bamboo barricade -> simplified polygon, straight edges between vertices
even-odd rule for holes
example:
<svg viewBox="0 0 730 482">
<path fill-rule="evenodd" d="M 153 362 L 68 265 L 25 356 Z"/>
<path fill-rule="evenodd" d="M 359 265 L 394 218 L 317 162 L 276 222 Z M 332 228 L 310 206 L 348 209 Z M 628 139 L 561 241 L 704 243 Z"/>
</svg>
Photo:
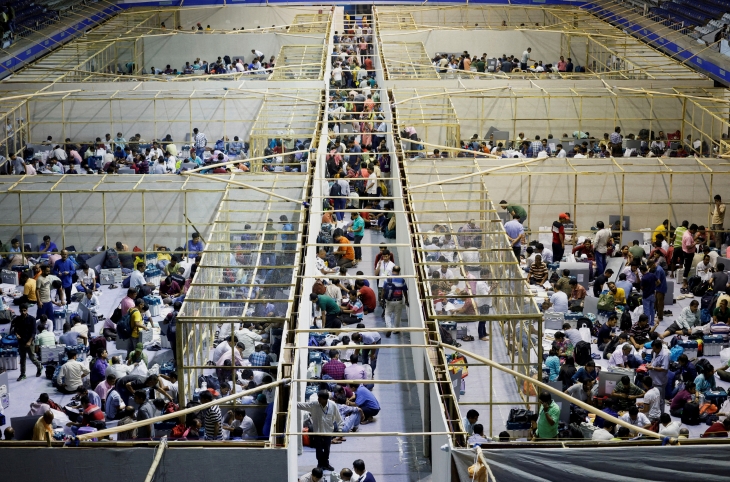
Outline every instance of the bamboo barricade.
<svg viewBox="0 0 730 482">
<path fill-rule="evenodd" d="M 248 395 L 289 383 L 292 379 L 286 378 L 281 380 L 267 384 L 258 386 L 258 387 L 233 394 L 210 402 L 156 417 L 142 421 L 140 421 L 125 425 L 85 434 L 78 435 L 77 439 L 82 441 L 88 439 L 105 437 L 111 435 L 156 423 L 181 417 L 190 413 L 194 413 L 205 409 L 215 405 L 220 405 Z"/>
<path fill-rule="evenodd" d="M 463 349 L 459 347 L 438 343 L 439 348 L 452 350 L 462 354 L 467 357 L 477 360 L 486 365 L 511 375 L 523 381 L 526 381 L 554 395 L 566 400 L 595 415 L 620 426 L 628 428 L 633 432 L 653 438 L 663 439 L 664 436 L 637 426 L 632 425 L 593 407 L 540 381 L 510 369 L 485 357 Z"/>
</svg>

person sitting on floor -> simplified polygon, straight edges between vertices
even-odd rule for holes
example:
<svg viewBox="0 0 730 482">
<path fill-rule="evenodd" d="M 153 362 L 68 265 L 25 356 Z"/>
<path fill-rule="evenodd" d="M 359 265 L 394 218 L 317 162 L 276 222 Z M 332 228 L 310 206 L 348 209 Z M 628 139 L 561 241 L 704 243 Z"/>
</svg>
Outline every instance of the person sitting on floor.
<svg viewBox="0 0 730 482">
<path fill-rule="evenodd" d="M 671 335 L 688 336 L 695 326 L 700 326 L 701 323 L 700 318 L 699 301 L 693 299 L 688 307 L 683 308 L 678 318 L 671 324 L 667 328 L 659 337 L 663 339 Z"/>
<path fill-rule="evenodd" d="M 373 393 L 364 386 L 364 385 L 350 384 L 350 389 L 354 391 L 356 397 L 355 404 L 362 409 L 365 419 L 361 421 L 362 425 L 368 424 L 374 422 L 374 417 L 377 416 L 381 409 L 379 404 Z"/>
<path fill-rule="evenodd" d="M 83 385 L 83 378 L 89 375 L 90 371 L 82 364 L 76 360 L 77 352 L 74 350 L 67 351 L 68 361 L 61 367 L 56 380 L 58 386 L 58 390 L 62 393 L 71 394 L 76 393 L 77 389 Z"/>
<path fill-rule="evenodd" d="M 616 400 L 618 411 L 624 411 L 636 406 L 636 399 L 643 397 L 644 391 L 633 383 L 628 375 L 624 375 L 615 386 L 611 396 Z"/>
<path fill-rule="evenodd" d="M 651 422 L 647 416 L 643 413 L 639 411 L 638 407 L 635 405 L 630 407 L 626 413 L 620 417 L 620 421 L 621 420 L 637 427 L 647 429 L 651 426 Z"/>
</svg>

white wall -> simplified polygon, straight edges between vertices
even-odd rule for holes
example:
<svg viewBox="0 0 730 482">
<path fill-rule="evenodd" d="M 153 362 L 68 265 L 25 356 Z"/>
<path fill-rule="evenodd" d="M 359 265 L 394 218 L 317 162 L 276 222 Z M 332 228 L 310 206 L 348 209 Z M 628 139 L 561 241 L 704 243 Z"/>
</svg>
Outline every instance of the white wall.
<svg viewBox="0 0 730 482">
<path fill-rule="evenodd" d="M 317 45 L 323 43 L 323 38 L 275 33 L 265 33 L 253 35 L 245 34 L 196 34 L 144 37 L 144 65 L 149 73 L 152 66 L 163 70 L 167 64 L 181 71 L 187 60 L 192 64 L 197 57 L 210 63 L 215 62 L 219 56 L 229 55 L 232 59 L 241 57 L 248 62 L 253 59 L 252 48 L 263 52 L 267 60 L 272 56 L 278 56 L 280 48 L 284 45 Z"/>
<path fill-rule="evenodd" d="M 327 11 L 330 7 L 301 6 L 291 7 L 257 6 L 244 6 L 233 5 L 220 7 L 180 9 L 180 22 L 184 30 L 190 30 L 198 21 L 205 28 L 208 24 L 213 29 L 231 30 L 235 28 L 239 31 L 242 27 L 247 30 L 259 27 L 266 28 L 272 25 L 281 26 L 291 24 L 296 14 L 309 14 L 316 13 L 320 10 Z"/>
<path fill-rule="evenodd" d="M 88 142 L 109 132 L 113 137 L 121 131 L 127 139 L 139 132 L 145 140 L 160 139 L 169 134 L 180 145 L 195 126 L 205 133 L 211 143 L 225 135 L 232 139 L 236 135 L 246 140 L 262 103 L 262 98 L 206 98 L 207 93 L 201 93 L 191 98 L 186 98 L 182 95 L 177 99 L 164 98 L 154 99 L 152 95 L 142 98 L 125 98 L 121 95 L 113 100 L 82 100 L 72 97 L 62 102 L 38 99 L 29 103 L 32 142 L 39 143 L 49 135 L 56 139 L 69 138 L 76 142 Z"/>
<path fill-rule="evenodd" d="M 562 33 L 553 32 L 476 30 L 463 33 L 448 30 L 434 31 L 436 30 L 394 34 L 392 33 L 381 34 L 382 42 L 423 42 L 430 57 L 434 57 L 436 53 L 458 54 L 466 50 L 472 55 L 480 56 L 486 52 L 489 58 L 505 55 L 514 55 L 520 57 L 528 47 L 532 47 L 531 58 L 535 60 L 541 60 L 545 63 L 556 63 L 560 57 L 561 39 Z"/>
</svg>

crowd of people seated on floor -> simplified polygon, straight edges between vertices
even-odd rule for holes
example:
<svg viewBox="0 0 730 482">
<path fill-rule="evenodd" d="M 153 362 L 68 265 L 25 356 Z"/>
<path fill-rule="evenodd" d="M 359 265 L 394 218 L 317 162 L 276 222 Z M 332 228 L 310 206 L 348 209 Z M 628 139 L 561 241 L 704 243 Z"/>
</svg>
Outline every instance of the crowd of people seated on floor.
<svg viewBox="0 0 730 482">
<path fill-rule="evenodd" d="M 69 137 L 63 142 L 57 142 L 50 136 L 38 147 L 27 145 L 19 155 L 11 155 L 9 162 L 13 174 L 22 175 L 51 174 L 92 174 L 96 173 L 175 174 L 188 169 L 211 167 L 200 171 L 204 174 L 214 173 L 249 172 L 252 164 L 248 161 L 249 143 L 236 136 L 231 140 L 227 135 L 211 143 L 204 133 L 194 128 L 190 141 L 182 145 L 175 142 L 169 134 L 161 140 L 145 141 L 136 133 L 128 141 L 120 131 L 114 138 L 108 132 L 103 138 L 99 137 L 92 143 L 75 144 Z M 309 140 L 298 140 L 290 129 L 279 137 L 271 139 L 263 154 L 268 157 L 260 161 L 263 171 L 278 172 L 298 172 L 307 169 Z M 237 160 L 242 162 L 223 166 L 217 165 Z M 295 151 L 306 151 L 288 154 Z"/>
<path fill-rule="evenodd" d="M 466 50 L 459 54 L 437 53 L 431 61 L 433 66 L 439 74 L 444 74 L 448 77 L 472 77 L 468 72 L 485 73 L 491 73 L 500 72 L 504 73 L 519 72 L 546 73 L 562 73 L 585 72 L 584 68 L 574 64 L 572 58 L 561 56 L 554 64 L 538 60 L 532 59 L 532 50 L 530 46 L 519 56 L 503 54 L 498 57 L 488 57 L 487 53 L 483 53 L 479 56 L 471 54 Z"/>
<path fill-rule="evenodd" d="M 167 76 L 188 75 L 243 74 L 247 74 L 264 76 L 272 72 L 275 67 L 276 59 L 272 55 L 267 62 L 265 54 L 255 49 L 252 49 L 250 59 L 247 60 L 243 57 L 232 57 L 228 55 L 220 56 L 213 62 L 197 58 L 191 62 L 187 61 L 180 69 L 171 67 L 169 63 L 163 68 L 157 68 L 151 65 L 149 73 L 152 75 L 163 75 Z M 131 62 L 125 65 L 129 73 L 134 72 L 135 64 Z"/>
<path fill-rule="evenodd" d="M 53 437 L 62 437 L 63 427 L 52 421 L 61 421 L 75 433 L 82 427 L 101 427 L 112 419 L 122 424 L 146 419 L 177 409 L 177 377 L 174 371 L 174 362 L 160 366 L 151 364 L 144 351 L 156 348 L 144 345 L 142 332 L 151 330 L 148 299 L 157 288 L 164 303 L 171 305 L 172 309 L 161 321 L 162 333 L 169 343 L 175 357 L 177 314 L 199 265 L 204 244 L 195 232 L 184 248 L 171 252 L 163 247 L 155 246 L 159 254 L 153 259 L 140 255 L 119 241 L 116 245 L 118 250 L 107 250 L 105 260 L 94 270 L 85 263 L 85 255 L 59 250 L 47 235 L 36 250 L 39 255 L 30 270 L 22 265 L 23 293 L 16 301 L 20 311 L 10 325 L 20 341 L 20 382 L 25 378 L 26 357 L 37 367 L 36 377 L 42 373 L 41 361 L 47 363 L 46 374 L 60 393 L 78 395 L 56 413 L 39 409 L 30 415 L 38 415 L 39 440 L 45 440 L 45 431 L 39 428 L 48 427 Z M 281 344 L 281 326 L 276 322 L 254 324 L 220 322 L 215 331 L 214 349 L 209 362 L 212 372 L 199 380 L 200 389 L 191 395 L 193 405 L 210 397 L 217 398 L 272 382 L 276 376 L 276 364 Z M 126 276 L 123 285 L 129 287 L 116 312 L 107 318 L 94 309 L 95 316 L 82 320 L 78 314 L 72 314 L 58 337 L 54 334 L 55 311 L 69 306 L 70 300 L 81 298 L 80 303 L 92 309 L 98 307 L 99 281 L 95 274 L 108 267 L 110 258 L 114 258 Z M 225 438 L 257 438 L 256 429 L 243 412 L 230 412 L 222 425 L 213 423 L 217 409 L 207 409 L 189 418 L 180 426 L 176 438 L 219 440 Z M 245 278 L 253 269 L 250 261 L 254 243 L 263 237 L 256 234 L 235 235 L 231 262 L 242 266 L 239 270 L 228 269 L 222 282 L 255 283 L 265 285 L 282 281 L 276 268 L 278 257 L 287 264 L 287 245 L 283 246 L 284 253 L 272 253 L 262 260 L 262 265 L 272 265 L 268 270 L 259 269 L 260 278 Z M 255 305 L 250 315 L 265 317 L 283 317 L 286 311 L 286 296 L 275 292 L 281 288 L 261 286 L 230 293 L 230 302 L 220 304 L 233 321 L 241 318 L 245 304 Z M 263 428 L 267 434 L 273 410 L 273 389 L 257 395 L 239 397 L 238 402 L 246 405 L 259 403 L 267 406 L 267 416 Z M 59 344 L 66 346 L 61 365 L 41 360 L 40 354 Z M 155 436 L 154 426 L 119 434 L 119 438 L 148 439 Z M 165 273 L 158 288 L 145 277 L 149 261 Z M 266 234 L 266 240 L 290 240 L 290 234 Z M 123 354 L 109 357 L 107 341 L 115 341 L 115 349 Z M 281 216 L 282 230 L 289 231 L 293 229 L 286 216 Z M 38 304 L 37 316 L 29 316 L 27 303 Z M 92 358 L 83 360 L 89 352 Z"/>
<path fill-rule="evenodd" d="M 480 138 L 479 134 L 474 134 L 470 140 L 460 140 L 460 151 L 454 154 L 436 149 L 429 153 L 420 143 L 407 143 L 409 139 L 420 140 L 415 129 L 409 127 L 401 133 L 410 156 L 432 157 L 468 157 L 473 154 L 463 151 L 473 151 L 476 158 L 486 154 L 503 158 L 576 158 L 643 157 L 709 157 L 718 155 L 717 144 L 728 141 L 728 136 L 724 133 L 710 145 L 705 138 L 693 138 L 690 133 L 683 140 L 680 130 L 666 135 L 662 130 L 655 134 L 643 128 L 637 134 L 631 133 L 624 137 L 621 132 L 621 127 L 615 127 L 612 133 L 604 133 L 601 139 L 594 138 L 589 132 L 575 131 L 570 134 L 564 132 L 561 138 L 556 138 L 552 133 L 546 136 L 536 135 L 531 140 L 521 131 L 513 141 L 496 141 L 494 133 Z"/>
</svg>

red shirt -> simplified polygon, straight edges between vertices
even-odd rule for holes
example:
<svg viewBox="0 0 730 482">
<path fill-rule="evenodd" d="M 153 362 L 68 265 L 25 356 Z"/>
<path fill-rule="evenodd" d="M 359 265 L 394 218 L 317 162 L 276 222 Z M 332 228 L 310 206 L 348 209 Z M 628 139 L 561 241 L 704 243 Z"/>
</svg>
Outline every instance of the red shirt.
<svg viewBox="0 0 730 482">
<path fill-rule="evenodd" d="M 93 404 L 89 404 L 83 412 L 82 421 L 84 425 L 88 425 L 90 421 L 101 421 L 105 420 L 105 415 L 103 411 L 97 406 Z"/>
<path fill-rule="evenodd" d="M 728 438 L 728 432 L 724 427 L 723 423 L 719 422 L 714 422 L 701 436 L 702 438 L 713 437 L 719 437 Z"/>
<path fill-rule="evenodd" d="M 366 70 L 370 71 L 373 70 L 373 63 L 371 58 L 369 57 L 367 57 L 364 62 L 364 67 L 365 65 Z"/>
<path fill-rule="evenodd" d="M 370 311 L 374 311 L 377 305 L 376 295 L 370 287 L 364 286 L 359 289 L 359 291 L 362 297 L 362 301 L 364 306 Z"/>
<path fill-rule="evenodd" d="M 558 222 L 554 222 L 552 228 L 553 237 L 552 242 L 554 244 L 561 244 L 560 235 L 564 236 L 565 232 L 564 231 L 564 227 L 563 223 Z M 559 227 L 555 225 L 559 223 Z"/>
</svg>

